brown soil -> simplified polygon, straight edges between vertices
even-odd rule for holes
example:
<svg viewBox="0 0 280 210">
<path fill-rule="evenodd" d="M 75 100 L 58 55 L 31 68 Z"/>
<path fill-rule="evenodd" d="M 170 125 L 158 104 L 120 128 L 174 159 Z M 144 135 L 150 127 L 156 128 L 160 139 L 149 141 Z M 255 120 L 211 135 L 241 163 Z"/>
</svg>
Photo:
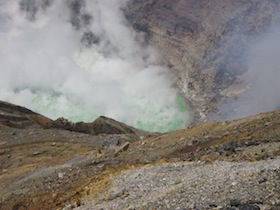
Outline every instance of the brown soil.
<svg viewBox="0 0 280 210">
<path fill-rule="evenodd" d="M 256 161 L 280 156 L 280 111 L 262 114 L 254 117 L 228 122 L 204 124 L 196 127 L 191 127 L 174 132 L 162 134 L 155 134 L 145 137 L 134 134 L 105 134 L 93 135 L 73 132 L 59 128 L 46 128 L 34 120 L 35 113 L 27 113 L 23 110 L 13 114 L 14 118 L 9 118 L 13 109 L 8 114 L 7 109 L 2 108 L 1 113 L 6 118 L 0 122 L 0 182 L 1 192 L 0 209 L 44 209 L 61 208 L 69 203 L 80 203 L 84 196 L 101 192 L 108 178 L 118 174 L 122 171 L 148 164 L 159 164 L 163 162 L 186 161 L 199 161 L 212 162 L 216 160 L 235 161 Z M 118 144 L 113 142 L 118 138 Z M 41 121 L 46 118 L 40 116 Z"/>
</svg>

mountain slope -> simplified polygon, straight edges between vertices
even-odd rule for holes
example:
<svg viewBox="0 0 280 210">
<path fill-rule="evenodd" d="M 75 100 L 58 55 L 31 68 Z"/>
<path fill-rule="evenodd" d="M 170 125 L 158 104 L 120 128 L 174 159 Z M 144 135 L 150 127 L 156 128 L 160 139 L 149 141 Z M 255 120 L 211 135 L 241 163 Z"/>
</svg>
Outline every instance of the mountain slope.
<svg viewBox="0 0 280 210">
<path fill-rule="evenodd" d="M 260 199 L 263 194 L 267 192 L 263 185 L 254 184 L 252 190 L 247 191 L 252 197 L 256 196 L 255 202 L 262 202 L 269 206 L 269 201 L 273 201 L 272 205 L 278 205 L 280 195 L 278 191 L 279 179 L 279 168 L 275 168 L 275 164 L 279 166 L 280 144 L 280 111 L 270 112 L 253 117 L 237 120 L 231 122 L 202 124 L 196 127 L 191 127 L 174 132 L 161 134 L 149 134 L 145 136 L 138 136 L 134 134 L 108 134 L 90 135 L 52 127 L 47 128 L 35 122 L 30 123 L 25 127 L 13 126 L 19 123 L 18 118 L 9 118 L 9 123 L 1 120 L 0 127 L 0 151 L 1 173 L 0 177 L 1 189 L 1 209 L 36 209 L 41 208 L 46 209 L 57 208 L 69 205 L 80 204 L 86 201 L 95 201 L 103 197 L 102 206 L 110 207 L 110 203 L 120 201 L 124 202 L 131 198 L 122 191 L 117 195 L 113 194 L 111 199 L 106 199 L 115 188 L 113 183 L 123 179 L 136 173 L 147 174 L 146 178 L 154 180 L 155 184 L 162 181 L 155 178 L 149 177 L 160 172 L 172 175 L 173 165 L 177 167 L 195 167 L 197 163 L 200 168 L 193 169 L 205 174 L 209 163 L 223 171 L 228 167 L 237 167 L 242 171 L 242 167 L 252 167 L 251 174 L 254 183 L 261 178 L 257 174 L 262 173 L 262 177 L 268 173 L 267 179 L 268 187 L 272 182 L 274 187 L 270 188 L 272 197 Z M 1 110 L 1 119 L 13 115 L 19 117 L 37 114 L 24 108 L 5 103 Z M 176 199 L 183 195 L 182 193 L 169 194 L 168 188 L 177 186 L 173 182 L 164 190 L 160 200 L 170 198 Z M 229 199 L 239 198 L 230 193 L 223 200 L 217 201 L 215 205 L 229 206 Z M 164 203 L 150 204 L 141 207 L 155 208 Z M 199 187 L 205 180 L 204 175 L 197 180 Z M 152 193 L 153 183 L 145 189 Z M 228 161 L 241 163 L 220 163 L 216 161 Z M 150 198 L 157 200 L 158 197 L 151 194 Z M 209 202 L 203 202 L 198 205 L 209 205 Z M 248 196 L 241 201 L 247 203 Z M 143 197 L 139 196 L 139 201 L 135 200 L 136 205 Z M 236 187 L 234 193 L 239 190 L 240 185 Z M 211 182 L 209 187 L 214 186 L 215 182 Z M 185 180 L 182 186 L 187 187 Z M 270 170 L 275 170 L 271 175 Z M 251 162 L 256 165 L 249 164 Z M 135 180 L 135 184 L 139 181 Z"/>
</svg>

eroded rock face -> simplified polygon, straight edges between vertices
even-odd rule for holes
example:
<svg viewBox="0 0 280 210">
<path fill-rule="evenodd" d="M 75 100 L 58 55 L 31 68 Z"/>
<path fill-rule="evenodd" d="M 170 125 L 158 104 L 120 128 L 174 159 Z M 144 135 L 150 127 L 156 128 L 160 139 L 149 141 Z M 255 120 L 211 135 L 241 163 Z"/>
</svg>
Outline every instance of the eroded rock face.
<svg viewBox="0 0 280 210">
<path fill-rule="evenodd" d="M 280 5 L 279 1 L 273 0 L 241 0 L 237 1 L 225 0 L 224 1 L 216 0 L 207 1 L 201 0 L 177 0 L 173 1 L 163 0 L 153 0 L 147 1 L 131 0 L 126 11 L 126 16 L 136 30 L 144 32 L 149 40 L 158 47 L 160 51 L 164 56 L 177 76 L 178 80 L 178 84 L 183 93 L 190 101 L 192 106 L 198 111 L 200 120 L 206 120 L 209 113 L 215 110 L 217 102 L 240 94 L 244 88 L 241 75 L 245 73 L 247 69 L 245 57 L 247 47 L 251 39 L 268 28 L 278 17 Z"/>
</svg>

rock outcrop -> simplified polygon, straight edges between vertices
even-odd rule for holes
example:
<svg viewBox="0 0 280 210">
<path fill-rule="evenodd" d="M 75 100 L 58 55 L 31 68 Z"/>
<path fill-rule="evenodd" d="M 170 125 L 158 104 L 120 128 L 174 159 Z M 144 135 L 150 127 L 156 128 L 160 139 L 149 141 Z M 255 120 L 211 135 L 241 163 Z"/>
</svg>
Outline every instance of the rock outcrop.
<svg viewBox="0 0 280 210">
<path fill-rule="evenodd" d="M 124 124 L 113 119 L 102 116 L 101 116 L 95 120 L 91 123 L 78 122 L 76 123 L 69 122 L 67 119 L 61 118 L 58 119 L 54 121 L 53 126 L 54 127 L 56 127 L 76 132 L 85 133 L 93 135 L 106 134 L 131 134 L 144 135 L 144 136 L 149 134 L 149 132 L 142 131 L 140 130 Z"/>
<path fill-rule="evenodd" d="M 94 135 L 105 134 L 132 134 L 140 136 L 146 136 L 151 134 L 151 133 L 139 130 L 125 124 L 109 118 L 101 116 L 91 123 L 78 122 L 76 123 L 71 122 L 64 118 L 60 118 L 54 121 L 46 117 L 36 113 L 26 108 L 9 103 L 0 101 L 0 124 L 2 124 L 11 127 L 22 128 L 26 128 L 30 126 L 41 126 L 44 128 L 53 128 L 66 130 L 88 134 Z"/>
<path fill-rule="evenodd" d="M 162 0 L 152 0 L 146 1 L 130 0 L 128 8 L 125 10 L 127 18 L 136 30 L 146 34 L 146 38 L 158 48 L 168 62 L 178 79 L 177 84 L 193 107 L 198 113 L 196 120 L 206 120 L 209 112 L 215 111 L 217 102 L 236 96 L 242 92 L 247 84 L 243 83 L 241 75 L 245 73 L 247 69 L 246 60 L 245 61 L 247 47 L 251 39 L 268 29 L 271 24 L 279 17 L 280 3 L 276 0 L 252 0 L 248 1 L 242 0 L 238 1 L 224 0 L 225 1 L 215 0 L 208 1 L 200 0 L 178 0 L 174 1 Z"/>
<path fill-rule="evenodd" d="M 39 125 L 47 128 L 48 127 L 52 126 L 53 122 L 52 120 L 48 118 L 34 112 L 26 108 L 9 103 L 1 101 L 0 102 L 0 124 L 2 124 L 11 127 L 22 128 L 26 128 L 29 126 L 35 125 Z"/>
</svg>

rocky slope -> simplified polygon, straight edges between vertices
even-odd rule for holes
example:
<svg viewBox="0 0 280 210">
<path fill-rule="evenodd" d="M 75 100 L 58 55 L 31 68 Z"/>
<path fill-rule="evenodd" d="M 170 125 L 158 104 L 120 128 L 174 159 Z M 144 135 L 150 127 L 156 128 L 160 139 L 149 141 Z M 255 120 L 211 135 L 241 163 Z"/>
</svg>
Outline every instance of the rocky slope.
<svg viewBox="0 0 280 210">
<path fill-rule="evenodd" d="M 197 112 L 195 120 L 203 121 L 208 119 L 209 113 L 216 111 L 217 105 L 228 98 L 237 97 L 249 84 L 244 84 L 242 75 L 247 71 L 247 67 L 246 55 L 250 42 L 259 34 L 263 33 L 276 21 L 279 16 L 280 5 L 278 0 L 252 0 L 248 1 L 214 0 L 209 1 L 199 0 L 178 0 L 174 1 L 164 0 L 151 0 L 147 1 L 131 0 L 128 7 L 125 11 L 127 18 L 136 30 L 146 33 L 146 38 L 158 48 L 173 70 L 178 79 L 177 84 L 192 106 Z"/>
<path fill-rule="evenodd" d="M 17 209 L 21 206 L 33 209 L 44 208 L 48 209 L 63 201 L 59 198 L 57 202 L 45 200 L 47 196 L 53 196 L 53 193 L 69 193 L 70 199 L 75 193 L 68 189 L 74 189 L 79 185 L 80 175 L 84 178 L 83 183 L 88 181 L 88 172 L 91 176 L 104 169 L 98 164 L 111 164 L 115 161 L 105 155 L 105 151 L 110 153 L 110 157 L 116 155 L 128 146 L 132 142 L 152 134 L 138 130 L 108 118 L 100 117 L 92 123 L 71 123 L 61 119 L 54 121 L 42 116 L 22 107 L 3 102 L 0 102 L 0 153 L 1 173 L 0 177 L 1 181 L 1 200 L 0 209 Z M 31 206 L 35 200 L 36 207 Z M 67 179 L 64 177 L 67 173 Z"/>
<path fill-rule="evenodd" d="M 280 209 L 280 110 L 230 122 L 206 123 L 173 132 L 160 134 L 141 131 L 109 118 L 101 117 L 91 123 L 74 123 L 62 118 L 54 121 L 25 108 L 0 101 L 0 209 L 99 209 L 216 209 L 239 210 L 251 209 L 272 210 Z M 275 0 L 240 0 L 236 1 L 224 0 L 177 0 L 173 1 L 161 0 L 129 0 L 128 8 L 124 9 L 126 16 L 135 29 L 144 33 L 148 42 L 153 43 L 160 51 L 177 77 L 179 87 L 188 98 L 190 105 L 196 113 L 195 118 L 196 122 L 207 120 L 210 113 L 215 112 L 218 103 L 239 95 L 248 84 L 243 83 L 242 76 L 247 68 L 244 56 L 251 38 L 264 31 L 277 19 L 280 3 Z"/>
<path fill-rule="evenodd" d="M 77 206 L 81 209 L 122 209 L 126 208 L 133 209 L 172 209 L 176 207 L 191 209 L 205 209 L 224 208 L 241 209 L 245 206 L 254 206 L 259 210 L 261 205 L 268 209 L 278 208 L 280 203 L 279 157 L 280 153 L 280 111 L 263 114 L 253 117 L 229 122 L 204 124 L 197 127 L 191 127 L 174 132 L 162 134 L 154 134 L 142 132 L 130 132 L 134 129 L 121 123 L 103 125 L 101 131 L 106 129 L 107 133 L 96 134 L 96 128 L 94 123 L 89 126 L 87 134 L 73 131 L 57 126 L 55 122 L 24 108 L 1 102 L 0 107 L 1 118 L 0 125 L 0 168 L 1 198 L 0 209 L 68 209 Z M 122 132 L 117 128 L 122 126 Z"/>
</svg>

